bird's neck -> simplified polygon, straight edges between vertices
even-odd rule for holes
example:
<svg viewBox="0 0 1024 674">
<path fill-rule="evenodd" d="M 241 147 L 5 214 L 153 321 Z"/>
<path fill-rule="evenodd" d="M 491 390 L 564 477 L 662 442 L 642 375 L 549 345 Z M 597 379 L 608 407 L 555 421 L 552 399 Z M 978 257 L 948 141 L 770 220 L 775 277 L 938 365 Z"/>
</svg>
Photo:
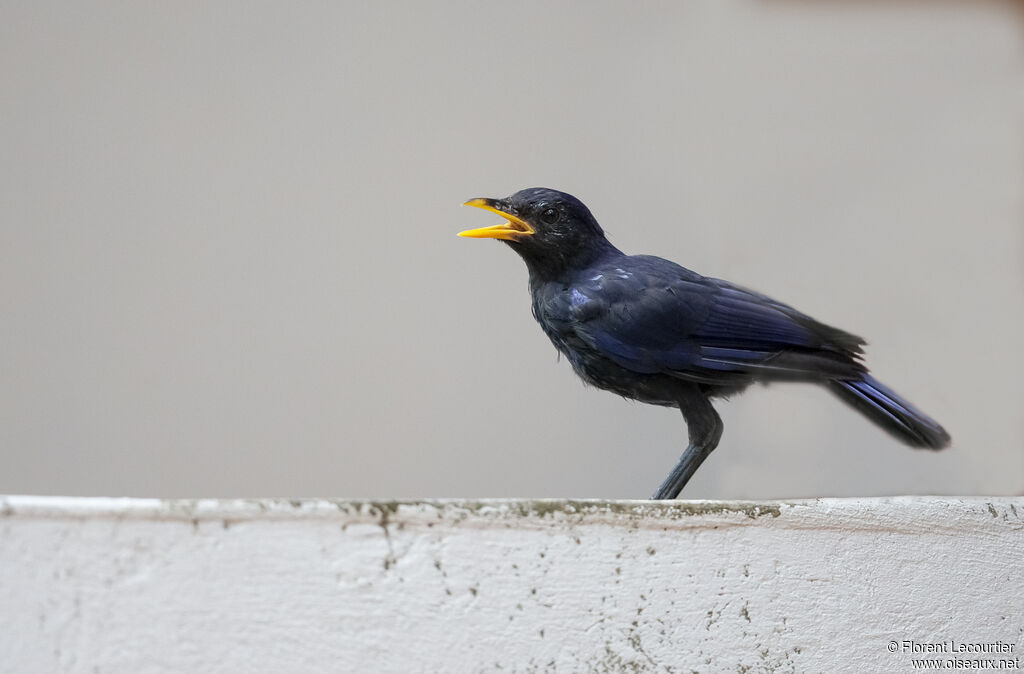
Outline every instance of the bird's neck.
<svg viewBox="0 0 1024 674">
<path fill-rule="evenodd" d="M 567 253 L 561 253 L 539 257 L 535 256 L 522 256 L 528 268 L 531 286 L 549 282 L 568 281 L 580 271 L 600 261 L 608 258 L 625 255 L 605 238 L 593 245 Z"/>
</svg>

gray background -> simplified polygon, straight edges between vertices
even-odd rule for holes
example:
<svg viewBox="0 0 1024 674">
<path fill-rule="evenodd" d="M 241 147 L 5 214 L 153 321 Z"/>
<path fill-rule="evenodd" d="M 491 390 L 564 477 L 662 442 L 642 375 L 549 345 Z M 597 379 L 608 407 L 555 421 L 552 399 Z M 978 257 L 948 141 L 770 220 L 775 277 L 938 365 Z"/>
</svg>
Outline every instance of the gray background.
<svg viewBox="0 0 1024 674">
<path fill-rule="evenodd" d="M 944 454 L 908 451 L 815 386 L 756 387 L 719 407 L 727 426 L 722 443 L 683 495 L 720 498 L 911 493 L 1024 493 L 1024 348 L 1024 19 L 1018 3 L 896 4 L 707 1 L 686 3 L 2 3 L 0 22 L 0 492 L 169 496 L 310 495 L 364 497 L 481 496 L 646 497 L 684 446 L 685 430 L 676 410 L 643 406 L 582 386 L 532 321 L 522 261 L 497 242 L 458 239 L 454 232 L 498 221 L 460 202 L 542 184 L 572 192 L 588 203 L 619 248 L 666 256 L 698 271 L 755 288 L 868 339 L 872 370 L 947 426 L 955 442 Z"/>
</svg>

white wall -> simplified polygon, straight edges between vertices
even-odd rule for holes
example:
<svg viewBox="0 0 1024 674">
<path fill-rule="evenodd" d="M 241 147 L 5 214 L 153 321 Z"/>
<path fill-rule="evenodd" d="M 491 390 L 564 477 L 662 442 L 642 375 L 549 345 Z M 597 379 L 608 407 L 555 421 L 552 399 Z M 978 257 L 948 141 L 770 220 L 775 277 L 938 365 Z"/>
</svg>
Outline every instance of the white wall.
<svg viewBox="0 0 1024 674">
<path fill-rule="evenodd" d="M 0 672 L 252 672 L 581 671 L 690 672 L 911 672 L 914 665 L 903 644 L 1002 644 L 1007 653 L 939 656 L 1020 659 L 1024 643 L 1024 498 L 909 498 L 760 502 L 606 502 L 524 501 L 373 503 L 321 500 L 180 501 L 6 497 L 0 504 Z"/>
</svg>

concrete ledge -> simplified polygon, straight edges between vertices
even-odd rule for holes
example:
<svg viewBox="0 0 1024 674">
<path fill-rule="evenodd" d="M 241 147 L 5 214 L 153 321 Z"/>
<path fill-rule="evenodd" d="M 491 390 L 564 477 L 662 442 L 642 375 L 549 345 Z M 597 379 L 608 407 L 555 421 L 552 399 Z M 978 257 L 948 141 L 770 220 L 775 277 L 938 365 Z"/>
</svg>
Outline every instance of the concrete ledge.
<svg viewBox="0 0 1024 674">
<path fill-rule="evenodd" d="M 789 502 L 495 501 L 364 502 L 329 500 L 177 501 L 0 496 L 0 672 L 98 672 L 619 671 L 777 672 L 956 671 L 1020 667 L 1024 634 L 1024 498 L 951 498 L 827 499 Z"/>
</svg>

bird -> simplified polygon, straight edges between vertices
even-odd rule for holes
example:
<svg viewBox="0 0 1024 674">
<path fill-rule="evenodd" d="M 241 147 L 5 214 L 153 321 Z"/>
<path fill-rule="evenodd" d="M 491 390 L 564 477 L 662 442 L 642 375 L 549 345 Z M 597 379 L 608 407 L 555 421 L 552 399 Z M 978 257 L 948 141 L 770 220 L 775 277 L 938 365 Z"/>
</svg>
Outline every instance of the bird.
<svg viewBox="0 0 1024 674">
<path fill-rule="evenodd" d="M 653 500 L 675 499 L 721 439 L 724 424 L 710 401 L 735 395 L 752 384 L 782 380 L 820 383 L 885 431 L 910 447 L 937 450 L 947 447 L 951 438 L 942 426 L 871 375 L 863 362 L 863 338 L 819 322 L 784 303 L 724 280 L 703 276 L 662 257 L 626 254 L 612 244 L 589 209 L 573 195 L 547 188 L 528 188 L 504 198 L 474 198 L 464 203 L 504 217 L 501 224 L 458 232 L 460 237 L 497 239 L 512 248 L 527 265 L 533 316 L 556 348 L 585 383 L 643 403 L 679 408 L 688 429 L 688 444 L 668 475 L 652 495 Z"/>
</svg>

